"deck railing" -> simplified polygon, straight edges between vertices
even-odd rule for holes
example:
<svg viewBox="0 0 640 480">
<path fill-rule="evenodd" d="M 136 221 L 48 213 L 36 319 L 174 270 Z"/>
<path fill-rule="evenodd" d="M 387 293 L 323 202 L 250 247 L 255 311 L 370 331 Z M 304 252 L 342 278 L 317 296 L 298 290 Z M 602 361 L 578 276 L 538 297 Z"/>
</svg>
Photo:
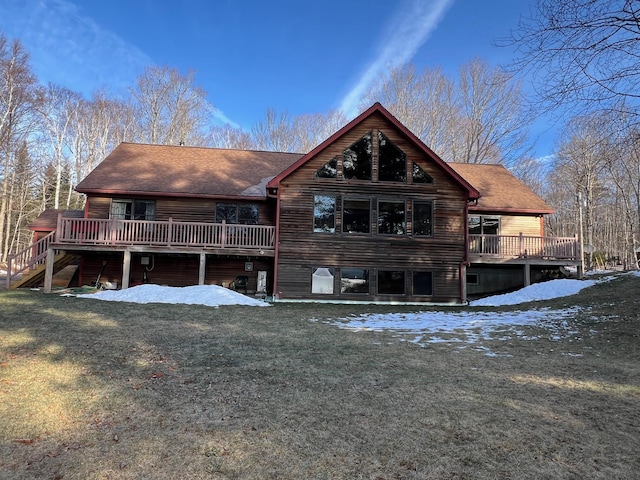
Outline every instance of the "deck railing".
<svg viewBox="0 0 640 480">
<path fill-rule="evenodd" d="M 22 273 L 27 273 L 40 265 L 44 265 L 46 259 L 49 243 L 53 241 L 55 232 L 52 232 L 36 242 L 7 257 L 7 275 L 6 280 L 7 288 L 10 288 L 12 280 Z"/>
<path fill-rule="evenodd" d="M 275 249 L 275 226 L 268 226 L 216 223 L 176 222 L 171 219 L 164 221 L 120 220 L 114 219 L 59 218 L 55 241 L 62 244 L 115 246 L 134 245 L 177 247 L 230 248 L 238 249 L 249 248 L 271 250 Z"/>
<path fill-rule="evenodd" d="M 580 256 L 578 237 L 551 237 L 527 236 L 521 235 L 469 235 L 469 254 L 510 258 L 536 258 L 578 260 Z"/>
</svg>

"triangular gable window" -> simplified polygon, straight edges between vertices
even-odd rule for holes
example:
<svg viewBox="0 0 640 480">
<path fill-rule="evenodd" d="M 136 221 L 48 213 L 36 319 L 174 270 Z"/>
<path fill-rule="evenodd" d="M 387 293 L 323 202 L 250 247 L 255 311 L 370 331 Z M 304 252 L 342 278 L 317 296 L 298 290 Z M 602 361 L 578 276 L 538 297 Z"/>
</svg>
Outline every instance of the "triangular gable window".
<svg viewBox="0 0 640 480">
<path fill-rule="evenodd" d="M 343 151 L 343 175 L 345 179 L 371 180 L 372 162 L 372 136 L 370 131 L 359 140 Z"/>
<path fill-rule="evenodd" d="M 427 173 L 417 164 L 413 162 L 413 169 L 412 178 L 414 184 L 430 184 L 434 182 L 433 178 Z"/>
<path fill-rule="evenodd" d="M 315 178 L 337 178 L 337 157 L 334 157 L 333 159 L 326 163 L 315 172 Z"/>
<path fill-rule="evenodd" d="M 379 150 L 379 170 L 378 177 L 379 181 L 406 182 L 406 157 L 405 153 L 388 140 L 381 132 L 378 132 Z"/>
</svg>

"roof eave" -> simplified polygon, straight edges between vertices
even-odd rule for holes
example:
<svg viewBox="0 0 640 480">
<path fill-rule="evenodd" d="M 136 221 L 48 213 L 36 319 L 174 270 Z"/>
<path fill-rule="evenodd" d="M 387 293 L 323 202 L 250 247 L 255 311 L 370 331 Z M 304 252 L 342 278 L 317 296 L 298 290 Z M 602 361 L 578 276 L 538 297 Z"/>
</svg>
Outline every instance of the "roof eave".
<svg viewBox="0 0 640 480">
<path fill-rule="evenodd" d="M 91 195 L 106 195 L 111 196 L 115 195 L 122 196 L 141 196 L 148 197 L 195 198 L 218 199 L 241 200 L 259 200 L 263 201 L 267 199 L 267 195 L 230 195 L 204 194 L 177 192 L 138 191 L 121 190 L 113 189 L 84 189 L 80 190 L 76 189 L 80 193 Z"/>
</svg>

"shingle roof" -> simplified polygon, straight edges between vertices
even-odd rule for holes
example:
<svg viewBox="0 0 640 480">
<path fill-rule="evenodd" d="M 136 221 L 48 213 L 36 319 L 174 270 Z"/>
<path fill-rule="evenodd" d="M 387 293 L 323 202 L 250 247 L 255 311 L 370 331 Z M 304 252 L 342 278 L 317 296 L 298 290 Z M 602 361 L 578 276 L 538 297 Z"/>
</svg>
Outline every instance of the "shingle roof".
<svg viewBox="0 0 640 480">
<path fill-rule="evenodd" d="M 470 211 L 476 211 L 545 214 L 553 213 L 555 209 L 551 207 L 503 166 L 498 164 L 482 164 L 448 163 L 451 167 L 482 193 L 480 198 L 475 206 L 470 207 Z"/>
<path fill-rule="evenodd" d="M 206 197 L 266 197 L 266 183 L 279 173 L 299 159 L 301 154 L 177 146 L 122 143 L 109 155 L 83 180 L 77 185 L 76 190 L 82 193 L 98 193 Z"/>
<path fill-rule="evenodd" d="M 293 167 L 296 162 L 303 160 L 302 154 L 193 147 L 122 143 L 77 186 L 76 190 L 82 193 L 195 197 L 266 197 L 266 186 L 269 181 Z M 470 207 L 470 211 L 481 211 L 542 214 L 553 213 L 553 209 L 501 165 L 446 163 L 452 170 L 481 194 L 477 204 Z"/>
<path fill-rule="evenodd" d="M 51 209 L 46 209 L 29 225 L 29 230 L 42 231 L 51 231 L 56 230 L 58 214 L 61 213 L 64 218 L 84 218 L 84 210 L 73 210 Z"/>
</svg>

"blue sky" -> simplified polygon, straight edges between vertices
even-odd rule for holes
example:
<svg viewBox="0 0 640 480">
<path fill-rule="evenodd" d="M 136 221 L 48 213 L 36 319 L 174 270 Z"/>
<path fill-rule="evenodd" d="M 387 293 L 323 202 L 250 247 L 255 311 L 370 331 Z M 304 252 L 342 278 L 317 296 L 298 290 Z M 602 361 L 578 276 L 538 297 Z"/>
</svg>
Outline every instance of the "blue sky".
<svg viewBox="0 0 640 480">
<path fill-rule="evenodd" d="M 221 118 L 245 129 L 261 118 L 268 107 L 294 114 L 315 113 L 342 108 L 348 116 L 353 115 L 359 94 L 389 66 L 411 62 L 419 68 L 439 66 L 453 77 L 460 65 L 479 57 L 494 65 L 506 64 L 512 55 L 508 49 L 495 47 L 493 42 L 516 27 L 520 16 L 528 13 L 532 0 L 327 0 L 320 2 L 284 0 L 261 1 L 233 0 L 0 0 L 0 31 L 10 38 L 19 38 L 31 55 L 33 68 L 42 83 L 53 82 L 89 96 L 97 88 L 104 87 L 113 94 L 123 93 L 147 65 L 167 65 L 183 72 L 194 69 L 198 84 L 208 92 L 210 102 L 219 110 Z M 534 134 L 543 134 L 534 151 L 538 156 L 547 155 L 551 148 L 549 134 L 539 123 Z"/>
</svg>

